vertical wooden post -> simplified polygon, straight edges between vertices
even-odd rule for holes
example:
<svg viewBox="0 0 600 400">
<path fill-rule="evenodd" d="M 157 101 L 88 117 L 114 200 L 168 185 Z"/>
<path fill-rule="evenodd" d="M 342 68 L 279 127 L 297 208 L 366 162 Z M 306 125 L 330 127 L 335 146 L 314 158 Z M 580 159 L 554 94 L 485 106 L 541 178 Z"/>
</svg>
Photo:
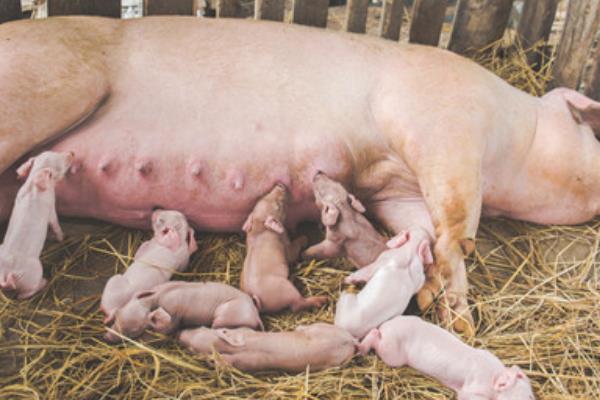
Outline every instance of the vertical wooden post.
<svg viewBox="0 0 600 400">
<path fill-rule="evenodd" d="M 344 26 L 344 30 L 350 32 L 361 33 L 365 33 L 366 29 L 366 25 L 368 13 L 369 0 L 348 0 L 346 8 L 346 14 Z"/>
<path fill-rule="evenodd" d="M 193 15 L 195 9 L 194 0 L 144 0 L 144 15 Z"/>
<path fill-rule="evenodd" d="M 93 15 L 120 18 L 121 14 L 121 0 L 47 0 L 48 16 L 61 15 Z"/>
<path fill-rule="evenodd" d="M 523 11 L 518 24 L 517 35 L 524 49 L 529 49 L 541 41 L 547 42 L 549 37 L 559 1 L 560 0 L 538 0 L 536 1 L 526 1 L 523 7 Z M 542 54 L 538 52 L 528 52 L 527 58 L 529 65 L 538 66 L 541 62 L 542 58 Z"/>
<path fill-rule="evenodd" d="M 383 0 L 382 9 L 382 14 L 380 28 L 380 35 L 382 38 L 394 40 L 399 40 L 403 11 L 403 0 Z"/>
<path fill-rule="evenodd" d="M 600 102 L 600 44 L 598 44 L 596 50 L 592 66 L 591 74 L 589 82 L 586 83 L 585 92 L 586 95 Z"/>
<path fill-rule="evenodd" d="M 448 48 L 453 51 L 462 54 L 483 48 L 502 38 L 503 34 L 508 22 L 512 8 L 513 0 L 459 0 L 456 12 L 456 16 Z"/>
<path fill-rule="evenodd" d="M 409 36 L 409 41 L 415 43 L 425 44 L 434 46 L 438 45 L 445 17 L 448 0 L 416 0 L 413 4 L 412 15 Z"/>
<path fill-rule="evenodd" d="M 600 1 L 596 0 L 571 0 L 568 7 L 566 21 L 562 37 L 558 48 L 553 70 L 553 87 L 563 86 L 575 89 L 579 86 L 585 63 L 588 56 L 595 36 L 600 26 Z"/>
<path fill-rule="evenodd" d="M 22 18 L 21 0 L 0 0 L 0 23 L 1 23 Z"/>
<path fill-rule="evenodd" d="M 251 15 L 254 10 L 251 10 L 252 12 L 243 8 L 240 0 L 217 0 L 216 7 L 216 16 L 220 18 L 244 18 Z"/>
<path fill-rule="evenodd" d="M 292 22 L 298 24 L 320 27 L 326 27 L 327 23 L 329 0 L 293 0 Z"/>
<path fill-rule="evenodd" d="M 255 0 L 255 18 L 257 19 L 279 21 L 283 21 L 284 17 L 284 0 Z"/>
</svg>

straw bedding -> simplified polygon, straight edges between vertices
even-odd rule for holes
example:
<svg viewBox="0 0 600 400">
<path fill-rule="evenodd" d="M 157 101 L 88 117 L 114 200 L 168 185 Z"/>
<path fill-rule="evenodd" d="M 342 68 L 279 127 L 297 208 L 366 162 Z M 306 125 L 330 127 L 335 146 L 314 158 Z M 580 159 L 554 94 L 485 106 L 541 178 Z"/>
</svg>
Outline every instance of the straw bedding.
<svg viewBox="0 0 600 400">
<path fill-rule="evenodd" d="M 190 355 L 169 338 L 157 336 L 149 340 L 110 345 L 101 340 L 104 330 L 98 306 L 101 290 L 108 277 L 125 269 L 140 243 L 150 237 L 148 233 L 87 221 L 65 221 L 63 225 L 69 238 L 63 243 L 49 241 L 42 260 L 50 280 L 47 290 L 27 302 L 0 299 L 0 398 L 119 399 L 182 398 L 340 399 L 365 398 L 442 399 L 453 398 L 452 392 L 413 370 L 388 368 L 375 356 L 357 357 L 347 366 L 322 372 L 291 375 L 272 373 L 249 375 L 222 365 L 217 356 L 199 357 Z M 527 372 L 540 399 L 600 399 L 600 274 L 596 269 L 600 241 L 598 221 L 575 227 L 543 227 L 525 223 L 495 219 L 482 221 L 477 238 L 477 251 L 467 262 L 471 287 L 470 298 L 478 323 L 478 334 L 469 344 L 492 351 L 507 364 L 517 364 Z M 267 330 L 292 330 L 297 325 L 333 319 L 334 303 L 339 294 L 342 278 L 352 269 L 343 259 L 323 262 L 304 262 L 291 269 L 295 282 L 305 294 L 330 296 L 332 302 L 318 311 L 264 317 Z M 199 250 L 192 259 L 188 272 L 176 277 L 185 280 L 215 280 L 237 285 L 244 254 L 243 238 L 237 235 L 203 234 L 199 235 Z M 522 51 L 515 51 L 504 58 L 497 57 L 498 51 L 490 51 L 478 60 L 512 83 L 532 93 L 541 93 L 548 73 L 547 66 L 537 73 L 526 67 Z M 318 228 L 304 227 L 314 241 L 318 239 Z M 424 317 L 437 322 L 434 314 L 429 312 Z M 417 312 L 413 304 L 409 312 Z"/>
</svg>

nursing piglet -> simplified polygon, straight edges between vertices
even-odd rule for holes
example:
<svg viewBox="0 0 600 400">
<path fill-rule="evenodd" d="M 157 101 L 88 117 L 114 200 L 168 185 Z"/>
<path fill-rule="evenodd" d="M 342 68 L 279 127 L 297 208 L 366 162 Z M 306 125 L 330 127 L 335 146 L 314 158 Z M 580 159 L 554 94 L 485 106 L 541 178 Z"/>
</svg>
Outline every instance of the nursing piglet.
<svg viewBox="0 0 600 400">
<path fill-rule="evenodd" d="M 169 280 L 175 271 L 183 271 L 188 264 L 190 255 L 197 250 L 193 229 L 189 227 L 187 220 L 183 214 L 177 211 L 167 210 L 157 210 L 152 215 L 152 223 L 154 235 L 152 239 L 143 243 L 135 254 L 134 262 L 130 265 L 124 274 L 118 274 L 110 278 L 105 287 L 101 301 L 101 308 L 106 315 L 107 322 L 112 319 L 117 309 L 125 305 L 136 292 L 152 289 L 156 286 Z"/>
<path fill-rule="evenodd" d="M 241 370 L 248 371 L 262 371 L 275 370 L 293 373 L 304 372 L 308 365 L 311 372 L 318 371 L 345 364 L 352 358 L 355 353 L 357 342 L 350 334 L 342 329 L 330 324 L 318 323 L 310 325 L 301 326 L 290 332 L 259 332 L 248 329 L 213 329 L 201 328 L 181 331 L 178 337 L 179 341 L 191 351 L 200 354 L 210 354 L 215 351 L 221 354 L 225 362 Z"/>
<path fill-rule="evenodd" d="M 213 282 L 166 282 L 149 291 L 139 292 L 124 306 L 116 311 L 113 318 L 105 322 L 115 331 L 131 338 L 136 338 L 142 335 L 147 328 L 163 334 L 169 334 L 181 327 L 187 327 L 210 326 L 214 328 L 228 327 L 233 328 L 240 327 L 263 328 L 257 309 L 252 300 L 248 295 L 233 287 L 226 284 Z M 119 337 L 111 332 L 107 332 L 106 339 L 110 341 L 118 341 Z"/>
<path fill-rule="evenodd" d="M 287 211 L 288 193 L 286 187 L 278 183 L 269 193 L 260 199 L 244 224 L 243 229 L 247 234 L 247 254 L 245 259 L 241 276 L 241 289 L 253 297 L 259 309 L 266 312 L 277 312 L 289 307 L 293 312 L 313 307 L 319 307 L 327 301 L 326 297 L 319 296 L 304 298 L 294 285 L 288 280 L 289 272 L 288 264 L 298 258 L 301 248 L 307 240 L 303 237 L 291 242 L 284 226 Z"/>
<path fill-rule="evenodd" d="M 9 222 L 4 241 L 0 247 L 0 289 L 4 291 L 15 292 L 19 299 L 25 299 L 31 297 L 46 285 L 46 281 L 43 277 L 43 269 L 40 261 L 40 257 L 47 235 L 49 225 L 58 240 L 62 241 L 64 236 L 58 220 L 55 205 L 55 185 L 63 179 L 70 167 L 74 157 L 73 153 L 62 153 L 46 151 L 30 159 L 17 170 L 18 177 L 27 179 L 18 192 Z"/>
<path fill-rule="evenodd" d="M 361 338 L 371 330 L 387 320 L 403 313 L 407 307 L 412 296 L 418 292 L 425 282 L 424 265 L 431 264 L 433 260 L 429 241 L 424 232 L 418 231 L 412 235 L 407 232 L 403 232 L 389 240 L 387 244 L 390 248 L 382 253 L 373 263 L 355 272 L 346 278 L 346 283 L 354 284 L 361 282 L 368 282 L 358 294 L 354 294 L 346 292 L 342 293 L 336 307 L 335 324 L 347 330 L 357 338 Z"/>
<path fill-rule="evenodd" d="M 303 254 L 303 258 L 307 259 L 314 258 L 322 259 L 345 256 L 357 267 L 362 267 L 374 261 L 380 253 L 386 250 L 386 239 L 376 231 L 369 221 L 364 216 L 365 208 L 362 203 L 339 183 L 331 179 L 320 171 L 313 179 L 313 191 L 317 205 L 321 211 L 321 220 L 326 230 L 326 236 L 323 241 L 307 249 Z"/>
<path fill-rule="evenodd" d="M 499 359 L 488 351 L 472 348 L 461 341 L 451 333 L 439 327 L 414 316 L 399 316 L 370 331 L 359 346 L 360 353 L 367 354 L 372 347 L 381 359 L 391 367 L 409 366 L 439 381 L 456 392 L 458 400 L 535 400 L 529 380 L 518 366 L 505 367 Z"/>
</svg>

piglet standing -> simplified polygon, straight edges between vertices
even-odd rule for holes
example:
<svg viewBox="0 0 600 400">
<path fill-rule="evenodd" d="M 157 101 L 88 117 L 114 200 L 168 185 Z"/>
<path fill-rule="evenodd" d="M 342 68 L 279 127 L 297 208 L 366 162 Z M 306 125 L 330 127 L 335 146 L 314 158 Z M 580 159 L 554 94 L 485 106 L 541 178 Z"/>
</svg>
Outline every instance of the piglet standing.
<svg viewBox="0 0 600 400">
<path fill-rule="evenodd" d="M 278 183 L 269 193 L 260 199 L 244 224 L 243 229 L 247 234 L 247 252 L 241 276 L 241 286 L 242 290 L 252 296 L 260 311 L 271 312 L 277 312 L 289 307 L 295 312 L 304 309 L 321 306 L 328 300 L 320 296 L 304 298 L 297 289 L 288 279 L 289 271 L 288 264 L 298 258 L 302 246 L 306 243 L 306 239 L 302 237 L 291 242 L 284 226 L 288 199 L 288 193 L 286 187 Z"/>
<path fill-rule="evenodd" d="M 106 321 L 115 331 L 131 338 L 136 338 L 142 335 L 147 328 L 163 334 L 170 334 L 180 327 L 189 327 L 210 326 L 214 328 L 226 327 L 230 328 L 247 327 L 254 329 L 263 327 L 257 310 L 252 299 L 248 295 L 233 287 L 226 284 L 213 282 L 183 282 L 179 281 L 164 283 L 149 291 L 138 292 L 126 305 L 116 311 L 112 319 Z M 113 342 L 118 341 L 119 337 L 111 332 L 107 332 L 106 339 Z"/>
<path fill-rule="evenodd" d="M 359 268 L 371 263 L 386 249 L 386 239 L 380 234 L 375 229 L 363 214 L 366 210 L 362 203 L 355 196 L 350 193 L 338 182 L 333 180 L 320 171 L 313 179 L 313 189 L 316 203 L 321 211 L 321 220 L 326 230 L 326 236 L 323 241 L 307 249 L 303 254 L 303 258 L 308 259 L 313 258 L 324 259 L 343 256 L 347 256 L 354 265 Z"/>
<path fill-rule="evenodd" d="M 390 248 L 382 253 L 373 263 L 355 272 L 346 278 L 346 283 L 354 284 L 361 282 L 367 282 L 364 288 L 357 294 L 346 292 L 342 293 L 336 307 L 335 324 L 347 330 L 357 338 L 361 338 L 371 330 L 389 319 L 401 314 L 405 311 L 412 296 L 418 292 L 425 282 L 424 265 L 431 264 L 433 260 L 429 242 L 425 233 L 419 230 L 412 235 L 408 232 L 403 232 L 389 240 L 387 244 Z"/>
<path fill-rule="evenodd" d="M 17 173 L 20 178 L 27 178 L 18 192 L 8 226 L 4 241 L 0 247 L 0 289 L 4 291 L 16 292 L 18 299 L 25 299 L 31 297 L 45 286 L 46 281 L 43 277 L 43 269 L 40 261 L 40 257 L 47 235 L 49 225 L 58 240 L 62 241 L 64 236 L 58 220 L 55 205 L 56 198 L 55 193 L 55 185 L 64 178 L 70 167 L 74 157 L 73 153 L 61 153 L 48 151 L 31 158 L 18 169 Z"/>
<path fill-rule="evenodd" d="M 101 308 L 106 315 L 106 321 L 112 320 L 117 309 L 125 305 L 132 297 L 134 293 L 150 289 L 169 280 L 174 272 L 183 271 L 188 264 L 190 255 L 197 250 L 193 229 L 188 224 L 187 220 L 183 214 L 177 211 L 169 210 L 157 210 L 152 215 L 152 223 L 154 235 L 152 239 L 142 244 L 135 255 L 134 261 L 124 274 L 117 274 L 109 279 L 104 290 L 101 301 Z"/>
<path fill-rule="evenodd" d="M 181 331 L 178 337 L 179 341 L 194 353 L 205 354 L 210 354 L 215 351 L 221 354 L 225 362 L 241 370 L 248 371 L 264 371 L 275 370 L 293 373 L 304 372 L 308 365 L 311 372 L 318 371 L 345 364 L 353 357 L 358 343 L 348 332 L 331 324 L 318 323 L 310 325 L 301 326 L 290 332 L 259 332 L 248 329 L 214 329 L 200 328 Z"/>
<path fill-rule="evenodd" d="M 451 333 L 439 327 L 414 316 L 399 316 L 382 324 L 379 328 L 371 330 L 359 345 L 359 352 L 365 355 L 372 347 L 385 363 L 392 367 L 408 366 L 434 378 L 455 391 L 459 400 L 535 400 L 529 380 L 518 366 L 505 367 L 499 359 L 488 351 L 472 348 L 461 341 Z"/>
</svg>

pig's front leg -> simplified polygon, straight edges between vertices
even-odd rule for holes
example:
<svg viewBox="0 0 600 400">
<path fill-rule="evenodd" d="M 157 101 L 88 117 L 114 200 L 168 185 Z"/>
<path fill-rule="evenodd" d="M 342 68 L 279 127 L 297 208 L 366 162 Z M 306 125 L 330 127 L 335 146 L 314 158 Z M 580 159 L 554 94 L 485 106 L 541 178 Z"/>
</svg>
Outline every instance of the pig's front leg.
<svg viewBox="0 0 600 400">
<path fill-rule="evenodd" d="M 286 250 L 287 260 L 289 262 L 295 262 L 299 257 L 302 250 L 306 245 L 308 241 L 305 236 L 301 236 L 290 242 Z"/>
<path fill-rule="evenodd" d="M 347 284 L 357 284 L 363 282 L 368 282 L 372 277 L 380 266 L 380 264 L 374 261 L 373 263 L 358 270 L 353 273 L 345 278 L 344 282 Z"/>
<path fill-rule="evenodd" d="M 58 241 L 63 241 L 64 239 L 64 234 L 61 227 L 59 223 L 57 212 L 55 207 L 52 207 L 52 209 L 50 213 L 49 224 Z"/>
<path fill-rule="evenodd" d="M 342 248 L 339 244 L 332 241 L 328 239 L 326 239 L 321 242 L 310 247 L 302 254 L 303 259 L 307 260 L 310 259 L 327 259 L 334 258 L 340 256 L 342 252 Z"/>
</svg>

